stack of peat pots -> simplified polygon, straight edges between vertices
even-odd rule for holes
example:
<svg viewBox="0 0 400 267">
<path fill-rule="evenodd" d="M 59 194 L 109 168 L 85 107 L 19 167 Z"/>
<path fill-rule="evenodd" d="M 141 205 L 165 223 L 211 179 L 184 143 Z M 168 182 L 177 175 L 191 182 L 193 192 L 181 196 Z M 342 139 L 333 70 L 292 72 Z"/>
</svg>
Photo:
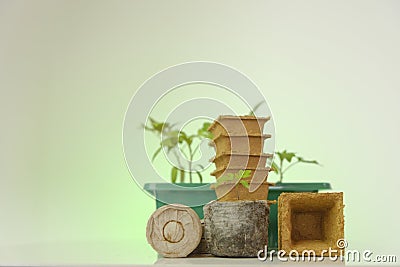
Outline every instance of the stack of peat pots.
<svg viewBox="0 0 400 267">
<path fill-rule="evenodd" d="M 212 133 L 214 137 L 210 144 L 216 149 L 216 156 L 211 160 L 216 166 L 216 170 L 210 174 L 215 176 L 217 180 L 230 174 L 236 174 L 241 170 L 248 170 L 252 172 L 249 177 L 243 178 L 249 185 L 252 180 L 251 188 L 246 188 L 236 181 L 225 182 L 215 188 L 218 200 L 221 201 L 247 200 L 266 200 L 267 198 L 269 185 L 267 179 L 269 170 L 266 166 L 266 160 L 274 155 L 263 153 L 264 141 L 272 136 L 268 134 L 263 134 L 264 125 L 269 121 L 269 117 L 258 118 L 254 116 L 221 116 L 207 129 Z"/>
<path fill-rule="evenodd" d="M 211 160 L 216 164 L 216 169 L 212 174 L 216 179 L 215 189 L 217 196 L 217 200 L 211 202 L 204 206 L 205 239 L 210 253 L 216 256 L 231 257 L 257 257 L 257 253 L 268 245 L 268 236 L 269 208 L 267 200 L 269 186 L 267 179 L 269 170 L 266 166 L 266 160 L 273 155 L 263 153 L 264 141 L 272 136 L 263 134 L 263 129 L 265 124 L 270 118 L 259 118 L 252 116 L 221 116 L 207 129 L 215 136 L 210 144 L 216 149 L 216 156 Z M 242 171 L 251 172 L 248 177 L 239 175 Z"/>
</svg>

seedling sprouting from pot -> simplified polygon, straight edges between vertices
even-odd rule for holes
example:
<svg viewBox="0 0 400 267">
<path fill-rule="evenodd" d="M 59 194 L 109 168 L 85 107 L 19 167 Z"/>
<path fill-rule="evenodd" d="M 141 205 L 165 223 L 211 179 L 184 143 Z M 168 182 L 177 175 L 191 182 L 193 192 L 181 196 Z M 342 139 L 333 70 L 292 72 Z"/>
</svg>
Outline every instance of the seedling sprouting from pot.
<svg viewBox="0 0 400 267">
<path fill-rule="evenodd" d="M 282 182 L 284 173 L 289 169 L 299 163 L 306 163 L 320 165 L 318 161 L 314 160 L 307 160 L 293 152 L 289 152 L 286 150 L 284 150 L 280 152 L 275 152 L 275 155 L 278 156 L 278 159 L 275 158 L 273 163 L 272 164 L 272 169 L 275 173 L 279 175 L 279 182 Z M 285 161 L 289 163 L 289 165 L 284 168 L 284 165 Z M 278 160 L 278 164 L 277 165 L 276 160 Z"/>
<path fill-rule="evenodd" d="M 239 181 L 240 184 L 244 187 L 248 189 L 249 189 L 249 183 L 245 180 L 242 179 L 247 178 L 251 176 L 251 170 L 240 170 L 236 173 L 229 173 L 223 176 L 218 178 L 216 184 L 215 183 L 215 188 L 224 184 L 231 183 L 235 184 Z"/>
<path fill-rule="evenodd" d="M 266 200 L 268 196 L 268 192 L 270 184 L 265 181 L 259 184 L 258 188 L 254 191 L 250 192 L 249 179 L 250 181 L 251 177 L 257 173 L 252 170 L 245 169 L 247 170 L 239 170 L 239 171 L 226 174 L 217 178 L 217 182 L 210 187 L 215 190 L 218 201 L 222 201 L 251 200 L 251 201 L 258 200 Z"/>
</svg>

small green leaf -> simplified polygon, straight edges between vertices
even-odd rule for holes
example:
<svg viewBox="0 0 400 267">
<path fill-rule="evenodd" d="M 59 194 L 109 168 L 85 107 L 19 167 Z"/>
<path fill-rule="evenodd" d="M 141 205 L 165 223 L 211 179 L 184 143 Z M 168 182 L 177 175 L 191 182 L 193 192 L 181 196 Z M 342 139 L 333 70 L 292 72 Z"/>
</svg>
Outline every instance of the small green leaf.
<svg viewBox="0 0 400 267">
<path fill-rule="evenodd" d="M 154 130 L 156 130 L 156 131 L 161 133 L 164 129 L 169 127 L 169 123 L 159 122 L 150 117 L 149 119 Z"/>
<path fill-rule="evenodd" d="M 185 142 L 190 146 L 193 141 L 193 137 L 192 136 L 188 136 L 185 132 L 181 131 L 180 133 L 179 131 L 179 143 Z"/>
<path fill-rule="evenodd" d="M 172 183 L 176 183 L 177 178 L 178 168 L 177 169 L 174 165 L 174 167 L 172 167 L 171 172 L 171 181 Z"/>
<path fill-rule="evenodd" d="M 240 170 L 236 173 L 235 174 L 235 178 L 239 180 L 240 179 L 242 178 L 245 171 L 244 170 Z"/>
<path fill-rule="evenodd" d="M 212 133 L 208 131 L 209 126 L 210 128 L 211 123 L 207 122 L 203 123 L 203 124 L 202 128 L 199 129 L 197 133 L 198 137 L 202 137 L 212 139 L 213 137 Z"/>
<path fill-rule="evenodd" d="M 273 171 L 277 174 L 278 174 L 280 170 L 279 169 L 278 165 L 274 162 L 273 162 L 271 167 Z"/>
<path fill-rule="evenodd" d="M 245 170 L 241 176 L 241 178 L 247 178 L 251 176 L 251 170 Z"/>
<path fill-rule="evenodd" d="M 284 160 L 283 153 L 283 152 L 275 152 L 276 156 L 277 154 L 281 162 L 282 161 Z"/>
<path fill-rule="evenodd" d="M 247 181 L 243 180 L 240 181 L 240 182 L 245 188 L 249 189 L 249 185 Z"/>
<path fill-rule="evenodd" d="M 236 183 L 238 181 L 243 182 L 239 179 L 251 177 L 250 176 L 251 174 L 251 170 L 240 170 L 236 173 L 229 173 L 217 179 L 216 187 L 227 182 L 232 182 L 232 181 Z M 247 184 L 247 183 L 245 180 L 244 182 Z"/>
<path fill-rule="evenodd" d="M 286 160 L 290 163 L 292 160 L 294 156 L 295 158 L 296 154 L 292 152 L 288 152 L 285 150 L 281 152 L 276 152 L 276 153 L 279 157 L 281 161 Z"/>
<path fill-rule="evenodd" d="M 203 178 L 200 172 L 198 171 L 196 171 L 196 172 L 199 177 L 200 183 L 204 182 L 203 181 Z"/>
<path fill-rule="evenodd" d="M 190 145 L 191 147 L 192 141 L 193 143 L 193 138 L 191 137 L 189 137 L 185 140 L 189 147 Z"/>
<path fill-rule="evenodd" d="M 207 131 L 208 131 L 208 129 L 211 125 L 211 123 L 209 122 L 204 122 L 202 128 L 202 130 Z"/>
<path fill-rule="evenodd" d="M 288 153 L 285 155 L 285 159 L 290 163 L 292 160 L 294 156 L 295 158 L 295 153 Z"/>
<path fill-rule="evenodd" d="M 306 160 L 301 157 L 296 157 L 299 162 L 306 163 L 315 164 L 319 165 L 319 162 L 315 160 Z"/>
</svg>

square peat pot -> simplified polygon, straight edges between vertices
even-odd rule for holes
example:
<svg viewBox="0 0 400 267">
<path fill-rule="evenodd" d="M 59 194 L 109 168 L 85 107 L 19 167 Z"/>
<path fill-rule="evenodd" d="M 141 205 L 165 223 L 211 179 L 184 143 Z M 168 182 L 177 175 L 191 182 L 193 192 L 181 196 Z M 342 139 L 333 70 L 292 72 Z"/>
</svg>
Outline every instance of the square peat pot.
<svg viewBox="0 0 400 267">
<path fill-rule="evenodd" d="M 338 247 L 337 240 L 343 240 L 344 236 L 343 193 L 282 193 L 278 200 L 278 221 L 279 243 L 279 248 L 289 253 L 290 251 L 295 250 L 300 254 L 310 250 L 314 251 L 316 255 L 320 255 L 329 256 L 322 251 L 327 251 L 331 248 L 337 251 L 332 254 L 338 256 L 343 252 L 343 247 Z"/>
<path fill-rule="evenodd" d="M 215 191 L 205 184 L 197 183 L 177 183 L 175 184 L 181 187 L 177 187 L 169 183 L 146 183 L 144 189 L 152 195 L 156 197 L 156 207 L 157 209 L 167 204 L 157 199 L 162 199 L 169 203 L 176 203 L 186 205 L 192 208 L 202 220 L 204 216 L 203 209 L 204 205 L 196 206 L 192 203 L 203 203 L 205 204 L 217 198 Z M 268 200 L 277 200 L 281 193 L 286 192 L 290 192 L 294 193 L 299 192 L 318 192 L 321 190 L 326 190 L 331 189 L 331 185 L 328 183 L 276 183 L 276 185 L 269 187 Z M 271 205 L 270 208 L 268 236 L 268 251 L 274 250 L 278 251 L 278 205 Z M 193 189 L 187 189 L 187 187 L 191 187 Z M 195 189 L 192 187 L 199 187 Z"/>
<path fill-rule="evenodd" d="M 326 190 L 331 189 L 331 185 L 328 183 L 276 183 L 275 186 L 271 186 L 269 192 L 268 196 L 268 200 L 278 200 L 278 198 L 283 192 L 294 193 L 313 192 L 315 193 L 321 190 Z M 270 206 L 270 219 L 268 233 L 268 251 L 274 250 L 277 251 L 278 249 L 278 206 L 279 205 L 275 204 Z"/>
</svg>

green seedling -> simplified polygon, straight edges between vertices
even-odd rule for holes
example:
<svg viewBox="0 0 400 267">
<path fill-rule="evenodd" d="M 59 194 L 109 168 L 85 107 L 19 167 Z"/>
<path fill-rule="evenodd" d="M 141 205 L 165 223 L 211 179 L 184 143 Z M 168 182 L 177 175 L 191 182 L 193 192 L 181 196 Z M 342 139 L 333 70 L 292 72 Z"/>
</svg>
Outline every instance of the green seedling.
<svg viewBox="0 0 400 267">
<path fill-rule="evenodd" d="M 275 152 L 275 156 L 279 156 L 274 158 L 274 162 L 272 164 L 272 169 L 275 173 L 279 175 L 279 182 L 282 182 L 284 175 L 287 171 L 287 170 L 296 165 L 300 163 L 304 163 L 320 165 L 318 161 L 314 160 L 307 160 L 293 152 L 287 152 L 287 150 L 284 150 L 280 152 Z M 286 162 L 290 164 L 289 165 L 285 167 L 284 166 L 285 161 Z M 278 160 L 278 163 L 276 163 L 276 160 Z"/>
<path fill-rule="evenodd" d="M 171 182 L 176 184 L 179 173 L 180 178 L 180 182 L 185 182 L 186 173 L 189 173 L 189 182 L 192 183 L 193 181 L 192 173 L 197 173 L 200 183 L 204 182 L 201 172 L 197 169 L 205 169 L 202 165 L 199 164 L 194 167 L 192 163 L 194 158 L 200 147 L 200 142 L 195 145 L 195 139 L 202 140 L 206 138 L 212 139 L 212 134 L 207 129 L 211 124 L 208 122 L 204 122 L 202 126 L 197 131 L 197 133 L 190 135 L 183 131 L 179 131 L 173 127 L 176 125 L 172 125 L 166 122 L 159 122 L 152 118 L 149 118 L 150 126 L 144 125 L 143 126 L 145 130 L 152 132 L 162 139 L 159 147 L 154 153 L 152 157 L 152 162 L 164 148 L 169 153 L 173 153 L 173 156 L 177 159 L 178 166 L 171 166 Z M 181 153 L 188 159 L 188 167 L 186 172 L 175 148 L 178 148 Z"/>
<path fill-rule="evenodd" d="M 215 185 L 215 187 L 221 186 L 221 185 L 229 183 L 235 183 L 235 184 L 239 181 L 240 184 L 246 188 L 249 189 L 249 185 L 247 181 L 246 180 L 242 180 L 243 178 L 247 178 L 251 176 L 251 170 L 240 170 L 236 173 L 229 173 L 217 179 L 217 181 Z"/>
</svg>

